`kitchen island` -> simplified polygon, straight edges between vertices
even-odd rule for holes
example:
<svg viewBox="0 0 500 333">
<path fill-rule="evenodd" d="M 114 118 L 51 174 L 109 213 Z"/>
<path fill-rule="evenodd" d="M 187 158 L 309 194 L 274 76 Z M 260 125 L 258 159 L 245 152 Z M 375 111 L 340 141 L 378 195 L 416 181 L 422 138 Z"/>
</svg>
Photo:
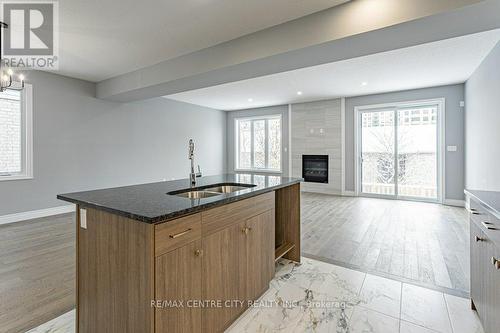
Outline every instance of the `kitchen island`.
<svg viewBox="0 0 500 333">
<path fill-rule="evenodd" d="M 233 322 L 257 299 L 269 288 L 269 283 L 274 276 L 274 261 L 281 257 L 300 262 L 300 178 L 238 174 L 227 174 L 200 178 L 194 188 L 188 179 L 82 192 L 58 195 L 59 199 L 75 203 L 77 208 L 77 332 L 221 332 Z"/>
</svg>

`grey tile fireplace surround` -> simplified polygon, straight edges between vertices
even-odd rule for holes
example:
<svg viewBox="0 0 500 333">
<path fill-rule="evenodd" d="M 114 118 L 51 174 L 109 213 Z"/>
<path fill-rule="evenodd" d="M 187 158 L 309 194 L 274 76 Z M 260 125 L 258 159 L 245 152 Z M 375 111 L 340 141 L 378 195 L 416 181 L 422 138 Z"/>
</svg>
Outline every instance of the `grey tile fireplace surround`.
<svg viewBox="0 0 500 333">
<path fill-rule="evenodd" d="M 304 182 L 302 188 L 306 191 L 334 194 L 341 194 L 342 169 L 342 152 L 341 99 L 329 100 L 296 104 L 291 104 L 291 133 L 292 177 L 302 177 L 302 155 L 328 155 L 328 184 Z"/>
</svg>

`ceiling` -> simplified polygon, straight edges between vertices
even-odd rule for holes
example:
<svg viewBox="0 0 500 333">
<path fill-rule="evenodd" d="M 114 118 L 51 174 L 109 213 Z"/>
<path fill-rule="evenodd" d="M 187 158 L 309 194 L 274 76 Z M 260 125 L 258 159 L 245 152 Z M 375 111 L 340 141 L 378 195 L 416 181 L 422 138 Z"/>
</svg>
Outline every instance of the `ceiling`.
<svg viewBox="0 0 500 333">
<path fill-rule="evenodd" d="M 182 0 L 178 1 L 168 0 L 65 0 L 59 2 L 60 53 L 59 74 L 70 76 L 96 82 L 202 49 L 340 4 L 350 0 Z"/>
<path fill-rule="evenodd" d="M 172 99 L 222 110 L 233 110 L 301 102 L 340 97 L 356 96 L 465 82 L 500 39 L 500 29 L 480 33 L 362 57 L 246 80 L 165 96 Z M 302 94 L 298 95 L 299 90 Z"/>
</svg>

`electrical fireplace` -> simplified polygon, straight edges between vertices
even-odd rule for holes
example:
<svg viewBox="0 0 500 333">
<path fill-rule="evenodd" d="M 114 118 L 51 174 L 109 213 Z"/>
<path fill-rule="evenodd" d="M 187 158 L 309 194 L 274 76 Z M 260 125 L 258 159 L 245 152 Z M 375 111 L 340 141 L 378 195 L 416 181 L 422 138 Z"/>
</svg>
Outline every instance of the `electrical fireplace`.
<svg viewBox="0 0 500 333">
<path fill-rule="evenodd" d="M 328 155 L 302 155 L 302 177 L 305 182 L 328 183 Z"/>
</svg>

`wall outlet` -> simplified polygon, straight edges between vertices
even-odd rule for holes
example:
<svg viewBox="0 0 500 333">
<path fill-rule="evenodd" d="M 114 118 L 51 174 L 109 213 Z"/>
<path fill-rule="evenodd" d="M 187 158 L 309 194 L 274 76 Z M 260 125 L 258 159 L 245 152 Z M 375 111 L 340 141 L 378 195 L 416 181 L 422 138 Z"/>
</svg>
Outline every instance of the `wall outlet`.
<svg viewBox="0 0 500 333">
<path fill-rule="evenodd" d="M 83 229 L 87 229 L 87 217 L 86 213 L 87 213 L 86 209 L 80 209 L 80 227 Z"/>
<path fill-rule="evenodd" d="M 447 151 L 450 152 L 456 152 L 457 150 L 457 146 L 447 146 Z"/>
</svg>

